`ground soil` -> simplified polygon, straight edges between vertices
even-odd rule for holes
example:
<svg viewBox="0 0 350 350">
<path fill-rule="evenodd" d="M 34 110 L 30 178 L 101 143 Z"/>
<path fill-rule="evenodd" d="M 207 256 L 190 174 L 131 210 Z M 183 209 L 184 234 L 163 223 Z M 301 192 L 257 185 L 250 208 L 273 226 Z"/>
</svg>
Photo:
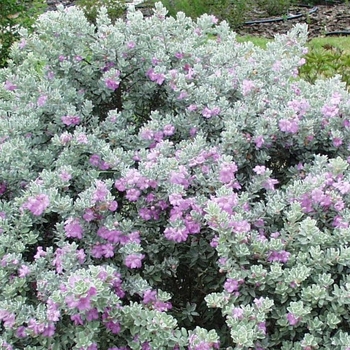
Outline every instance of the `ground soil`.
<svg viewBox="0 0 350 350">
<path fill-rule="evenodd" d="M 284 16 L 269 17 L 267 13 L 264 13 L 255 9 L 249 12 L 250 21 L 259 20 L 266 18 L 278 20 L 279 19 L 284 18 L 284 20 L 267 23 L 246 24 L 236 30 L 239 34 L 243 34 L 261 36 L 269 38 L 273 38 L 275 34 L 284 34 L 289 30 L 297 23 L 308 23 L 309 36 L 310 38 L 330 35 L 340 35 L 340 31 L 343 35 L 350 34 L 350 4 L 342 3 L 344 4 L 322 5 L 317 5 L 313 7 L 297 7 L 291 8 L 288 12 L 289 15 L 295 15 L 302 14 L 301 18 L 286 20 Z"/>
</svg>

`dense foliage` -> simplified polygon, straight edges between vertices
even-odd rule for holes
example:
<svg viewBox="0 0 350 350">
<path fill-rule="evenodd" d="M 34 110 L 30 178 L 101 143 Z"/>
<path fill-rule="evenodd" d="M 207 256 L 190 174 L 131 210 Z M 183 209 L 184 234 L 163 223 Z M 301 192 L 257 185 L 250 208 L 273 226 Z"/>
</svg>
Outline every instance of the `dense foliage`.
<svg viewBox="0 0 350 350">
<path fill-rule="evenodd" d="M 112 23 L 103 9 L 94 25 L 87 21 L 82 11 L 73 7 L 41 15 L 33 35 L 22 29 L 20 41 L 14 45 L 8 67 L 0 70 L 0 228 L 0 309 L 1 345 L 3 349 L 78 349 L 85 350 L 158 349 L 345 349 L 350 348 L 349 309 L 349 211 L 350 175 L 348 169 L 350 134 L 350 100 L 344 84 L 337 78 L 311 83 L 298 79 L 298 70 L 305 62 L 306 26 L 297 25 L 288 35 L 278 36 L 264 51 L 249 43 L 238 43 L 226 22 L 218 23 L 214 16 L 204 15 L 194 21 L 179 12 L 176 18 L 166 18 L 166 10 L 157 2 L 154 15 L 146 19 L 131 6 L 126 19 Z"/>
<path fill-rule="evenodd" d="M 19 27 L 30 28 L 39 14 L 43 12 L 46 7 L 46 2 L 43 0 L 1 0 L 0 7 L 0 67 L 5 67 L 11 45 L 18 39 L 18 31 Z"/>
</svg>

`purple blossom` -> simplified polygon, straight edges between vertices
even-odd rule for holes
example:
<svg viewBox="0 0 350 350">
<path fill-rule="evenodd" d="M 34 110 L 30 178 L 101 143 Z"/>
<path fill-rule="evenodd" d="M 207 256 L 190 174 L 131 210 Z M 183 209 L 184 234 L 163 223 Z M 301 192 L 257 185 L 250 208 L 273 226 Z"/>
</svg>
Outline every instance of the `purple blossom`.
<svg viewBox="0 0 350 350">
<path fill-rule="evenodd" d="M 280 250 L 282 251 L 271 251 L 267 259 L 270 262 L 276 262 L 287 263 L 289 259 L 291 254 L 288 252 L 284 250 Z"/>
<path fill-rule="evenodd" d="M 260 331 L 265 335 L 267 330 L 266 329 L 266 322 L 259 322 L 257 326 L 258 326 L 258 330 Z"/>
<path fill-rule="evenodd" d="M 173 184 L 177 184 L 181 185 L 186 189 L 188 188 L 190 184 L 188 172 L 184 166 L 179 166 L 178 171 L 172 171 L 170 175 L 169 181 Z"/>
<path fill-rule="evenodd" d="M 49 96 L 44 95 L 41 95 L 37 100 L 37 106 L 40 107 L 44 106 L 46 104 L 48 97 Z"/>
<path fill-rule="evenodd" d="M 146 290 L 143 295 L 143 303 L 146 304 L 151 303 L 156 301 L 157 292 L 154 290 Z"/>
<path fill-rule="evenodd" d="M 27 42 L 23 37 L 18 44 L 18 45 L 20 49 L 24 49 L 27 44 Z"/>
<path fill-rule="evenodd" d="M 7 189 L 7 185 L 6 182 L 0 182 L 0 196 L 1 196 L 5 193 Z"/>
<path fill-rule="evenodd" d="M 305 115 L 308 110 L 310 109 L 310 105 L 308 101 L 306 99 L 303 99 L 299 100 L 294 100 L 290 101 L 287 103 L 288 107 L 289 107 L 300 116 L 300 117 Z"/>
<path fill-rule="evenodd" d="M 32 212 L 32 214 L 36 216 L 40 216 L 50 204 L 49 197 L 45 194 L 38 194 L 38 195 L 34 197 L 30 197 L 22 206 L 22 208 L 27 209 Z"/>
<path fill-rule="evenodd" d="M 47 256 L 46 255 L 47 253 L 43 250 L 41 246 L 38 246 L 37 249 L 37 251 L 35 255 L 34 254 L 34 259 L 36 260 L 40 258 L 41 257 Z"/>
<path fill-rule="evenodd" d="M 185 227 L 181 228 L 178 228 L 168 227 L 164 230 L 164 234 L 167 239 L 173 241 L 178 242 L 178 243 L 186 241 L 188 236 L 188 232 L 186 228 Z"/>
<path fill-rule="evenodd" d="M 146 74 L 151 81 L 155 82 L 159 85 L 160 85 L 164 82 L 165 78 L 165 75 L 161 73 L 156 73 L 152 68 L 148 70 Z"/>
<path fill-rule="evenodd" d="M 244 314 L 244 310 L 240 307 L 235 307 L 232 312 L 232 317 L 237 320 L 238 319 L 242 319 Z"/>
<path fill-rule="evenodd" d="M 264 137 L 260 135 L 254 138 L 254 142 L 256 146 L 258 149 L 262 147 L 262 146 L 265 142 L 264 138 L 262 138 Z"/>
<path fill-rule="evenodd" d="M 79 134 L 75 134 L 75 138 L 78 143 L 81 144 L 88 144 L 88 139 L 85 133 L 77 133 Z"/>
<path fill-rule="evenodd" d="M 334 146 L 337 147 L 341 146 L 343 142 L 343 141 L 342 139 L 338 137 L 334 137 L 332 141 Z"/>
<path fill-rule="evenodd" d="M 294 314 L 289 312 L 286 317 L 288 321 L 291 326 L 294 326 L 298 324 L 300 320 L 300 317 L 296 317 Z"/>
<path fill-rule="evenodd" d="M 93 308 L 89 310 L 88 310 L 86 314 L 86 320 L 90 322 L 91 321 L 100 319 L 99 318 L 99 313 L 97 309 L 98 308 Z"/>
<path fill-rule="evenodd" d="M 250 80 L 243 80 L 242 85 L 242 92 L 245 97 L 247 95 L 256 87 L 254 82 Z"/>
<path fill-rule="evenodd" d="M 75 238 L 82 239 L 83 235 L 83 228 L 80 223 L 79 219 L 71 217 L 65 221 L 65 224 L 64 229 L 67 237 L 71 238 Z"/>
<path fill-rule="evenodd" d="M 27 336 L 26 327 L 22 326 L 20 326 L 16 331 L 16 337 L 21 338 L 25 338 Z"/>
<path fill-rule="evenodd" d="M 214 107 L 211 109 L 210 109 L 207 107 L 205 107 L 202 111 L 202 115 L 206 118 L 210 118 L 214 116 L 216 116 L 220 114 L 221 110 L 219 107 Z"/>
<path fill-rule="evenodd" d="M 28 266 L 26 265 L 22 265 L 18 271 L 18 276 L 22 278 L 26 277 L 31 272 Z"/>
<path fill-rule="evenodd" d="M 120 332 L 121 328 L 120 323 L 118 322 L 109 321 L 105 323 L 106 328 L 110 330 L 112 334 L 118 334 Z"/>
<path fill-rule="evenodd" d="M 224 288 L 227 292 L 232 293 L 238 291 L 240 286 L 243 282 L 243 281 L 235 279 L 229 278 L 228 278 L 224 284 Z"/>
<path fill-rule="evenodd" d="M 172 304 L 170 302 L 166 302 L 158 300 L 157 299 L 153 305 L 154 309 L 161 312 L 167 311 L 171 309 L 172 308 Z"/>
<path fill-rule="evenodd" d="M 266 167 L 264 166 L 258 166 L 258 165 L 254 167 L 253 170 L 256 174 L 261 175 L 265 173 L 266 169 Z"/>
<path fill-rule="evenodd" d="M 198 107 L 196 105 L 192 104 L 188 106 L 187 109 L 188 110 L 192 112 L 192 111 L 196 111 Z"/>
<path fill-rule="evenodd" d="M 177 98 L 178 100 L 182 100 L 187 98 L 188 97 L 188 93 L 185 91 L 181 91 L 178 97 Z"/>
<path fill-rule="evenodd" d="M 219 178 L 220 182 L 225 183 L 230 183 L 235 177 L 235 173 L 237 172 L 238 168 L 235 162 L 230 163 L 226 162 L 224 163 L 222 163 L 220 169 L 219 174 Z"/>
<path fill-rule="evenodd" d="M 124 263 L 127 267 L 132 269 L 139 268 L 142 266 L 142 259 L 146 256 L 143 254 L 135 254 L 136 253 L 128 255 L 127 255 L 124 261 Z"/>
<path fill-rule="evenodd" d="M 84 215 L 83 213 L 83 219 L 88 222 L 95 220 L 97 217 L 97 216 L 92 208 L 88 208 L 85 211 Z"/>
<path fill-rule="evenodd" d="M 107 190 L 107 185 L 102 181 L 97 179 L 95 183 L 96 189 L 93 194 L 93 201 L 97 202 L 98 201 L 104 201 L 106 198 L 109 192 L 108 188 Z"/>
<path fill-rule="evenodd" d="M 80 314 L 73 314 L 75 315 L 71 315 L 70 318 L 73 321 L 75 326 L 82 325 L 84 324 L 84 322 Z"/>
<path fill-rule="evenodd" d="M 13 91 L 17 89 L 18 88 L 17 85 L 13 84 L 11 81 L 7 80 L 6 81 L 4 84 L 4 88 L 9 91 Z"/>
<path fill-rule="evenodd" d="M 128 189 L 126 192 L 126 197 L 125 195 L 126 199 L 127 199 L 132 202 L 136 202 L 137 201 L 141 194 L 141 192 L 137 189 L 131 188 L 133 189 Z"/>
<path fill-rule="evenodd" d="M 98 167 L 101 161 L 101 159 L 99 155 L 95 154 L 94 154 L 90 156 L 89 160 L 90 164 L 96 167 Z"/>
<path fill-rule="evenodd" d="M 79 116 L 67 115 L 66 116 L 62 116 L 61 119 L 64 124 L 68 126 L 73 125 L 78 125 L 80 122 L 81 121 Z"/>
<path fill-rule="evenodd" d="M 120 82 L 115 80 L 115 79 L 110 78 L 106 78 L 105 81 L 104 81 L 107 88 L 113 90 L 113 91 L 117 89 L 118 89 L 118 88 L 120 84 Z"/>
<path fill-rule="evenodd" d="M 275 189 L 275 185 L 279 183 L 279 181 L 275 179 L 270 179 L 270 178 L 263 183 L 263 187 L 267 190 L 273 190 Z"/>
<path fill-rule="evenodd" d="M 63 169 L 59 175 L 60 179 L 63 181 L 67 182 L 72 178 L 71 174 L 64 170 Z"/>
<path fill-rule="evenodd" d="M 324 117 L 328 118 L 332 118 L 337 116 L 339 111 L 339 108 L 334 105 L 329 105 L 325 104 L 322 108 L 321 111 Z"/>
<path fill-rule="evenodd" d="M 295 117 L 294 119 L 281 119 L 279 122 L 279 127 L 282 132 L 290 133 L 294 134 L 298 132 L 299 128 L 298 121 Z"/>
<path fill-rule="evenodd" d="M 73 138 L 73 136 L 67 132 L 65 132 L 59 136 L 61 137 L 59 138 L 62 145 L 67 145 Z"/>
</svg>

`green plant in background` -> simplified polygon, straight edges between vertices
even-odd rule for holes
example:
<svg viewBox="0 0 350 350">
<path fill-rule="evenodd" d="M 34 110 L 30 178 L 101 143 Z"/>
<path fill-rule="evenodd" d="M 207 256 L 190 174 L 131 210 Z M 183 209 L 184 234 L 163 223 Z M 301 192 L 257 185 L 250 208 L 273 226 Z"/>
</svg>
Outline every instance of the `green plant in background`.
<svg viewBox="0 0 350 350">
<path fill-rule="evenodd" d="M 306 62 L 300 69 L 300 76 L 307 81 L 313 83 L 320 78 L 328 78 L 336 75 L 340 75 L 342 81 L 346 83 L 348 90 L 350 85 L 350 54 L 339 48 L 330 44 L 326 44 L 319 48 L 314 48 L 305 56 Z"/>
<path fill-rule="evenodd" d="M 47 6 L 45 0 L 1 0 L 0 5 L 0 67 L 5 67 L 8 58 L 9 50 L 12 44 L 18 38 L 18 28 L 22 26 L 23 27 L 30 28 L 35 21 L 39 14 L 41 14 Z"/>
<path fill-rule="evenodd" d="M 272 16 L 286 14 L 289 8 L 295 1 L 291 0 L 257 0 L 257 2 L 256 2 L 259 7 L 260 8 L 265 11 L 270 15 Z"/>
<path fill-rule="evenodd" d="M 181 11 L 185 13 L 188 17 L 194 18 L 198 17 L 205 13 L 210 13 L 209 4 L 208 0 L 203 0 L 205 1 L 199 0 L 163 0 L 162 2 L 164 6 L 169 10 L 168 14 L 175 17 L 177 12 Z"/>
<path fill-rule="evenodd" d="M 126 5 L 125 0 L 77 0 L 76 5 L 82 8 L 86 16 L 89 21 L 95 23 L 98 11 L 103 6 L 107 8 L 108 14 L 112 21 L 114 21 L 119 18 L 124 14 L 126 9 Z"/>
<path fill-rule="evenodd" d="M 237 0 L 233 1 L 227 0 L 219 0 L 212 4 L 210 9 L 212 13 L 222 20 L 226 20 L 230 25 L 231 29 L 236 29 L 240 27 L 244 22 L 247 18 L 246 17 L 247 11 L 251 8 L 252 4 L 250 0 Z"/>
</svg>

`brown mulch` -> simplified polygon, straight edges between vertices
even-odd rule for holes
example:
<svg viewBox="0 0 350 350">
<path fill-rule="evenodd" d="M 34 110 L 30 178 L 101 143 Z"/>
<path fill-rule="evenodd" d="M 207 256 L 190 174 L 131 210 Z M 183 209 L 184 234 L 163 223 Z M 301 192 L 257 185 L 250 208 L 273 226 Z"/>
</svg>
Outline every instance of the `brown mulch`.
<svg viewBox="0 0 350 350">
<path fill-rule="evenodd" d="M 289 13 L 293 15 L 300 14 L 304 14 L 300 18 L 269 23 L 264 23 L 244 25 L 236 31 L 241 35 L 253 35 L 262 36 L 268 38 L 273 38 L 275 34 L 284 34 L 289 30 L 297 23 L 308 23 L 309 38 L 324 36 L 328 33 L 335 32 L 350 32 L 350 4 L 338 4 L 334 5 L 317 5 L 317 10 L 311 14 L 307 14 L 312 8 L 301 7 L 291 8 Z M 253 20 L 261 18 L 261 13 L 258 17 L 252 10 L 251 15 L 251 19 Z M 277 17 L 268 17 L 266 18 L 277 19 Z"/>
</svg>

